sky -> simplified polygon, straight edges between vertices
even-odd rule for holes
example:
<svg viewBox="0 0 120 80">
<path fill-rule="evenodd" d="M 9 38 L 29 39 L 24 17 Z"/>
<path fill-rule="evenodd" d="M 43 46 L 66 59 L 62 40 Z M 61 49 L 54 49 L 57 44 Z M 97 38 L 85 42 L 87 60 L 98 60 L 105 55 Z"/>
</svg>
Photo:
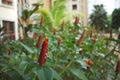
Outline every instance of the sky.
<svg viewBox="0 0 120 80">
<path fill-rule="evenodd" d="M 93 8 L 94 10 L 93 5 L 99 4 L 103 4 L 105 9 L 109 15 L 110 14 L 112 13 L 112 12 L 115 8 L 115 0 L 88 0 L 88 4 L 89 10 L 88 8 L 89 12 L 88 10 L 89 14 L 92 13 Z"/>
</svg>

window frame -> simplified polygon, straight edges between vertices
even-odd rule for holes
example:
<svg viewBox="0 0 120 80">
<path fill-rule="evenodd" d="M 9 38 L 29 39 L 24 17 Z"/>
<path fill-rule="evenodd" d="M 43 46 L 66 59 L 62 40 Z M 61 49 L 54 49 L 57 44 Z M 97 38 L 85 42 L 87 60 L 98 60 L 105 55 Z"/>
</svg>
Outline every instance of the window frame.
<svg viewBox="0 0 120 80">
<path fill-rule="evenodd" d="M 8 22 L 6 23 L 7 27 L 6 28 L 5 27 L 6 31 L 4 29 L 4 34 L 5 32 L 4 37 L 11 37 L 12 35 L 12 38 L 15 34 L 15 22 L 14 21 L 2 20 L 2 27 L 4 27 L 4 22 Z M 10 29 L 10 28 L 11 22 L 13 26 L 13 30 Z M 8 25 L 9 25 L 9 26 L 8 27 Z"/>
<path fill-rule="evenodd" d="M 72 6 L 72 10 L 77 10 L 77 4 L 73 4 Z"/>
<path fill-rule="evenodd" d="M 14 6 L 14 0 L 10 1 L 12 2 L 10 4 L 9 1 L 5 0 L 3 3 L 3 0 L 1 0 L 1 4 L 7 6 Z"/>
</svg>

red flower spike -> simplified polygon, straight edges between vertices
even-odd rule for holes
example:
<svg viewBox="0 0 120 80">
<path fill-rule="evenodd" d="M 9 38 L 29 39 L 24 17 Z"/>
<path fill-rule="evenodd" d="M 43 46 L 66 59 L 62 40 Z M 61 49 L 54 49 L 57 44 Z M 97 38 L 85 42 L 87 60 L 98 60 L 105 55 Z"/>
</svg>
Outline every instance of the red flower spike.
<svg viewBox="0 0 120 80">
<path fill-rule="evenodd" d="M 92 38 L 92 30 L 90 30 L 90 38 Z"/>
<path fill-rule="evenodd" d="M 63 32 L 64 30 L 64 21 L 63 21 L 61 26 L 62 30 Z"/>
<path fill-rule="evenodd" d="M 9 56 L 11 53 L 11 49 L 9 47 L 7 51 L 8 53 Z"/>
<path fill-rule="evenodd" d="M 79 32 L 77 29 L 75 32 L 76 36 Z"/>
<path fill-rule="evenodd" d="M 120 39 L 120 33 L 118 36 L 118 39 Z"/>
<path fill-rule="evenodd" d="M 95 35 L 93 41 L 95 45 L 96 41 L 97 35 Z"/>
<path fill-rule="evenodd" d="M 116 70 L 116 72 L 120 72 L 120 59 L 117 63 Z"/>
<path fill-rule="evenodd" d="M 79 53 L 80 54 L 82 55 L 83 54 L 83 50 L 80 50 Z"/>
<path fill-rule="evenodd" d="M 46 63 L 48 50 L 48 37 L 45 37 L 45 39 L 42 45 L 41 51 L 39 56 L 38 63 L 42 65 L 43 67 Z"/>
<path fill-rule="evenodd" d="M 58 45 L 59 47 L 62 41 L 62 38 L 58 38 Z"/>
<path fill-rule="evenodd" d="M 21 38 L 21 42 L 24 42 L 25 40 L 23 35 Z"/>
<path fill-rule="evenodd" d="M 106 46 L 109 45 L 109 41 L 106 41 Z"/>
<path fill-rule="evenodd" d="M 44 17 L 42 16 L 41 15 L 40 26 L 44 26 Z"/>
<path fill-rule="evenodd" d="M 79 17 L 77 16 L 76 15 L 74 25 L 78 25 L 79 23 Z"/>
<path fill-rule="evenodd" d="M 42 40 L 42 34 L 40 34 L 39 37 L 38 41 L 36 45 L 37 49 L 38 48 L 41 46 Z"/>
<path fill-rule="evenodd" d="M 85 38 L 86 34 L 86 30 L 84 30 L 80 38 L 77 43 L 78 46 L 83 43 L 83 39 Z"/>
<path fill-rule="evenodd" d="M 69 33 L 73 32 L 72 31 L 72 29 L 69 29 Z"/>
<path fill-rule="evenodd" d="M 85 60 L 86 62 L 89 66 L 90 67 L 92 67 L 93 63 L 90 59 L 87 59 Z"/>
<path fill-rule="evenodd" d="M 37 35 L 35 32 L 32 37 L 32 39 L 36 39 Z"/>
<path fill-rule="evenodd" d="M 55 27 L 54 29 L 54 33 L 53 33 L 55 36 L 57 31 Z"/>
<path fill-rule="evenodd" d="M 112 28 L 110 31 L 110 38 L 112 38 Z"/>
</svg>

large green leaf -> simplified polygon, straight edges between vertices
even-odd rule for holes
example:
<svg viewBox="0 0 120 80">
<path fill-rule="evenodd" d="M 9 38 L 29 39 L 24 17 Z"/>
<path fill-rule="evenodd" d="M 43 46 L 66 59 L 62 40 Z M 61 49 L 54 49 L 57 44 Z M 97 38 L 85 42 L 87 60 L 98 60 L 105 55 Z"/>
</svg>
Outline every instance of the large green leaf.
<svg viewBox="0 0 120 80">
<path fill-rule="evenodd" d="M 69 69 L 71 72 L 72 73 L 77 77 L 80 79 L 84 80 L 88 80 L 83 71 L 78 69 L 70 68 L 72 69 Z"/>
<path fill-rule="evenodd" d="M 53 74 L 53 78 L 57 80 L 63 80 L 59 74 L 54 70 L 52 69 Z"/>
<path fill-rule="evenodd" d="M 25 71 L 23 72 L 27 73 L 32 70 L 32 68 L 39 66 L 36 64 L 38 63 L 30 62 L 29 62 L 26 67 Z"/>
<path fill-rule="evenodd" d="M 28 46 L 20 42 L 20 45 L 24 47 L 29 53 L 34 53 L 32 49 Z"/>
<path fill-rule="evenodd" d="M 38 68 L 41 70 L 37 70 L 37 73 L 36 73 L 38 77 L 39 80 L 53 80 L 53 72 L 51 68 L 47 67 Z"/>
<path fill-rule="evenodd" d="M 1 75 L 0 73 L 0 78 L 6 78 L 4 77 L 9 78 L 9 80 L 24 80 L 24 78 L 19 74 L 20 73 L 13 69 L 2 73 Z"/>
</svg>

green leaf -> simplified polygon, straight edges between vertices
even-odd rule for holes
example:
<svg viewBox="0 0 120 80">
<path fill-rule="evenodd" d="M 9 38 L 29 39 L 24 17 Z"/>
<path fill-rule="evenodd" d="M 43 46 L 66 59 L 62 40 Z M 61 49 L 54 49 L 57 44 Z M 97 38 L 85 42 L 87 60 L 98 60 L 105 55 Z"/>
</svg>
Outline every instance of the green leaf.
<svg viewBox="0 0 120 80">
<path fill-rule="evenodd" d="M 52 69 L 53 74 L 53 78 L 57 80 L 63 80 L 59 74 L 54 70 Z"/>
<path fill-rule="evenodd" d="M 105 54 L 102 53 L 98 53 L 99 56 L 103 58 L 105 57 Z"/>
<path fill-rule="evenodd" d="M 26 45 L 20 42 L 20 45 L 24 47 L 29 53 L 34 53 L 32 49 Z"/>
<path fill-rule="evenodd" d="M 78 69 L 70 68 L 72 69 L 69 69 L 71 72 L 72 73 L 77 77 L 80 79 L 84 80 L 88 80 L 83 71 Z"/>
<path fill-rule="evenodd" d="M 120 43 L 120 40 L 119 39 L 109 38 L 105 38 L 105 40 L 112 41 L 119 43 Z"/>
<path fill-rule="evenodd" d="M 37 70 L 37 75 L 39 79 L 40 80 L 53 80 L 53 72 L 51 68 L 47 67 L 43 67 L 41 68 L 39 69 L 41 70 Z"/>
<path fill-rule="evenodd" d="M 81 63 L 79 64 L 83 67 L 81 68 L 87 69 L 87 65 L 88 66 L 85 61 L 81 60 L 77 60 L 78 63 Z"/>
<path fill-rule="evenodd" d="M 19 64 L 19 68 L 21 72 L 24 72 L 27 66 L 28 62 L 27 61 L 23 61 Z"/>
<path fill-rule="evenodd" d="M 9 80 L 24 80 L 24 78 L 20 75 L 21 74 L 17 72 L 17 71 L 13 69 L 11 70 L 10 70 L 1 74 L 0 77 L 1 78 L 3 78 L 1 77 L 6 78 L 4 77 L 9 78 Z"/>
<path fill-rule="evenodd" d="M 105 40 L 112 41 L 117 41 L 113 38 L 105 38 Z"/>
<path fill-rule="evenodd" d="M 27 73 L 32 70 L 32 68 L 36 67 L 37 65 L 37 63 L 31 62 L 29 63 L 28 63 L 26 68 L 24 72 Z"/>
</svg>

